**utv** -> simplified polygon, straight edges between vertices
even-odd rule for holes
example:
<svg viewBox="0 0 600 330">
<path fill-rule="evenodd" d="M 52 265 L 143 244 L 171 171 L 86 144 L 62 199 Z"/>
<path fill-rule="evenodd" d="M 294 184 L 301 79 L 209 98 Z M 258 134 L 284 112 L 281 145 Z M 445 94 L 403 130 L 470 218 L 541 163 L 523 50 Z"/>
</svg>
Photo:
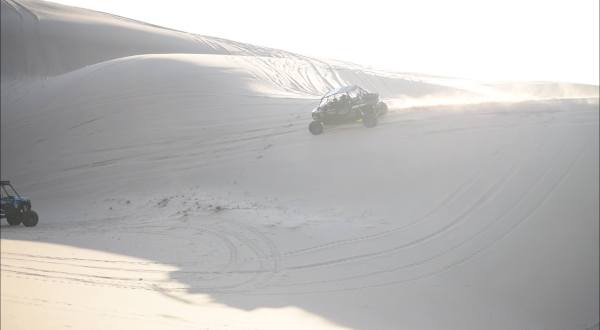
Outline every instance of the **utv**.
<svg viewBox="0 0 600 330">
<path fill-rule="evenodd" d="M 309 130 L 312 134 L 317 135 L 323 133 L 323 124 L 328 125 L 333 125 L 361 120 L 364 126 L 368 128 L 376 126 L 378 121 L 378 117 L 386 113 L 388 109 L 386 104 L 379 100 L 379 95 L 376 93 L 370 93 L 360 87 L 352 85 L 339 88 L 330 92 L 323 96 L 318 107 L 312 111 L 312 116 L 313 120 L 309 125 Z"/>
<path fill-rule="evenodd" d="M 31 209 L 31 202 L 28 198 L 20 196 L 9 181 L 0 181 L 0 218 L 6 218 L 9 225 L 14 226 L 18 225 L 21 223 L 28 227 L 36 226 L 38 222 L 38 216 L 36 212 Z"/>
</svg>

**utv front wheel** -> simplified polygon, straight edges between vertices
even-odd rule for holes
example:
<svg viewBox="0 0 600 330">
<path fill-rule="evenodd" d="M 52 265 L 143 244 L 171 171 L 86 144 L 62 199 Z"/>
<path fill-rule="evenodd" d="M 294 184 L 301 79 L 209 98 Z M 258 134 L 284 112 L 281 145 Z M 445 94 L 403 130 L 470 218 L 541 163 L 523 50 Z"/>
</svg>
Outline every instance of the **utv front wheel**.
<svg viewBox="0 0 600 330">
<path fill-rule="evenodd" d="M 364 116 L 362 120 L 364 126 L 368 128 L 371 128 L 376 126 L 377 124 L 377 117 L 373 114 L 368 114 Z"/>
<path fill-rule="evenodd" d="M 323 131 L 323 126 L 321 122 L 317 121 L 312 121 L 309 125 L 309 131 L 314 135 L 318 135 L 322 133 Z"/>
<path fill-rule="evenodd" d="M 38 214 L 34 211 L 30 210 L 30 211 L 25 212 L 23 216 L 23 224 L 27 227 L 33 227 L 37 225 L 39 219 Z"/>
</svg>

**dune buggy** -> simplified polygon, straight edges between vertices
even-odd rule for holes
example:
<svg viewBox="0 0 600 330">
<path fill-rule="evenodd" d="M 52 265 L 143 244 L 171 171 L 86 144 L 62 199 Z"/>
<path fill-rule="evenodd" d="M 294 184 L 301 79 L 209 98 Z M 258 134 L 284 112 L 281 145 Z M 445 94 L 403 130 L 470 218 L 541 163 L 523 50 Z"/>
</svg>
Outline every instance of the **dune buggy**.
<svg viewBox="0 0 600 330">
<path fill-rule="evenodd" d="M 28 198 L 20 196 L 9 181 L 0 181 L 0 219 L 5 217 L 10 226 L 16 226 L 22 223 L 28 227 L 36 226 L 38 222 L 38 216 L 36 212 L 31 209 L 31 202 Z"/>
<path fill-rule="evenodd" d="M 318 107 L 312 111 L 312 116 L 313 120 L 309 125 L 309 130 L 312 134 L 317 135 L 323 133 L 324 125 L 332 125 L 357 121 L 362 121 L 363 125 L 368 128 L 376 126 L 378 122 L 378 117 L 386 113 L 388 109 L 387 105 L 383 102 L 379 100 L 379 94 L 369 92 L 358 86 L 352 85 L 339 88 L 330 92 L 323 96 Z"/>
</svg>

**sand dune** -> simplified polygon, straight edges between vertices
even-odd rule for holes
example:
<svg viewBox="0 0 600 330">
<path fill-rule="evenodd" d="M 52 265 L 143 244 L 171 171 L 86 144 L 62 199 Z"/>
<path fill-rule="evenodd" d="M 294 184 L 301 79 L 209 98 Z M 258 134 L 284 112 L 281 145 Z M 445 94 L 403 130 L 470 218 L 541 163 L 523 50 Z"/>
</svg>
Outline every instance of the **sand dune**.
<svg viewBox="0 0 600 330">
<path fill-rule="evenodd" d="M 293 53 L 167 29 L 112 15 L 45 2 L 2 0 L 1 173 L 30 198 L 41 216 L 37 228 L 1 226 L 1 326 L 6 329 L 123 328 L 166 329 L 598 329 L 599 285 L 598 86 L 548 82 L 491 83 L 413 73 L 384 72 L 349 63 L 311 58 Z M 315 137 L 306 131 L 312 109 L 326 90 L 353 83 L 378 92 L 393 108 L 374 130 L 351 124 L 327 129 L 324 135 Z"/>
</svg>

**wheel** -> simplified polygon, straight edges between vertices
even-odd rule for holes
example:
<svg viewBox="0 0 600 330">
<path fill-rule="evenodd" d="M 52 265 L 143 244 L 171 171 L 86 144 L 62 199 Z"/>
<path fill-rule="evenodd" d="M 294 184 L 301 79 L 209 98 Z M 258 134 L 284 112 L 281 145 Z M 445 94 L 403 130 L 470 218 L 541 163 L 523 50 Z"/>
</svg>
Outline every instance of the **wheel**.
<svg viewBox="0 0 600 330">
<path fill-rule="evenodd" d="M 362 121 L 364 126 L 368 128 L 371 128 L 376 126 L 377 124 L 377 118 L 374 114 L 370 114 L 372 113 L 364 115 Z"/>
<path fill-rule="evenodd" d="M 7 221 L 10 226 L 16 226 L 20 225 L 21 221 L 22 220 L 18 217 L 14 216 L 7 216 Z"/>
<path fill-rule="evenodd" d="M 386 103 L 382 102 L 380 102 L 379 105 L 379 115 L 383 115 L 387 114 L 388 110 L 388 107 Z"/>
<path fill-rule="evenodd" d="M 309 125 L 309 131 L 314 135 L 318 135 L 322 133 L 323 131 L 323 126 L 321 122 L 317 121 L 312 121 Z"/>
<path fill-rule="evenodd" d="M 27 227 L 33 227 L 37 225 L 39 219 L 38 215 L 35 211 L 31 210 L 26 212 L 25 212 L 23 216 L 23 224 Z"/>
<path fill-rule="evenodd" d="M 7 221 L 10 226 L 17 226 L 21 224 L 22 220 L 22 218 L 20 212 L 14 210 L 12 211 L 7 211 L 6 213 L 6 217 Z"/>
</svg>

